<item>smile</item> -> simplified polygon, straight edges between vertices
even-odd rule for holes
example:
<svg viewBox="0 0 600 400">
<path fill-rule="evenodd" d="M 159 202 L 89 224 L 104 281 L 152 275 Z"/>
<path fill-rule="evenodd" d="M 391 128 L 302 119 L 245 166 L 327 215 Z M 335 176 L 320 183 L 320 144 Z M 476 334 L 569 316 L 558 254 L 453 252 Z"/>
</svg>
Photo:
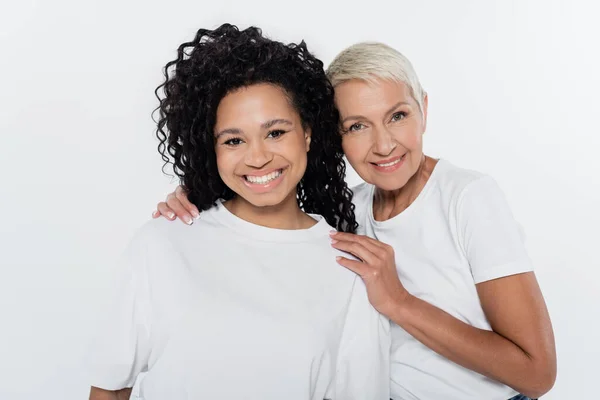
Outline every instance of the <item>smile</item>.
<svg viewBox="0 0 600 400">
<path fill-rule="evenodd" d="M 399 168 L 403 163 L 404 159 L 405 161 L 406 154 L 405 154 L 400 157 L 394 158 L 395 159 L 382 160 L 385 162 L 375 163 L 371 163 L 376 169 L 382 172 L 390 172 L 394 171 Z"/>
<path fill-rule="evenodd" d="M 375 164 L 378 166 L 383 167 L 388 167 L 397 164 L 403 160 L 404 158 L 404 156 L 401 157 L 391 162 L 379 164 Z"/>
<path fill-rule="evenodd" d="M 249 175 L 244 175 L 244 179 L 248 182 L 255 184 L 264 185 L 269 183 L 273 181 L 281 176 L 283 172 L 283 169 L 280 169 L 273 172 L 261 176 Z"/>
</svg>

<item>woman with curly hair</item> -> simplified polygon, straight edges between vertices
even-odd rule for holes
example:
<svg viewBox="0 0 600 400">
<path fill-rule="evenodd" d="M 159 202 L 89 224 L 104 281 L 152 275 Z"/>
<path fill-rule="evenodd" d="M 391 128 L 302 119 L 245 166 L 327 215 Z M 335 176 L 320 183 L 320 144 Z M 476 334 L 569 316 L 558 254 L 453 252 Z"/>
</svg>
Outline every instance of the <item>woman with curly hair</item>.
<svg viewBox="0 0 600 400">
<path fill-rule="evenodd" d="M 318 59 L 309 53 L 304 43 L 287 45 L 264 38 L 258 28 L 242 30 L 227 24 L 213 30 L 200 29 L 193 41 L 180 45 L 177 58 L 165 66 L 165 82 L 156 90 L 160 100 L 157 135 L 160 141 L 159 152 L 189 190 L 189 198 L 203 214 L 192 230 L 161 220 L 153 220 L 140 229 L 125 252 L 122 283 L 109 319 L 104 324 L 92 357 L 92 400 L 128 397 L 139 374 L 147 371 L 140 383 L 141 399 L 287 399 L 310 400 L 337 399 L 389 399 L 389 322 L 369 304 L 364 284 L 357 275 L 336 265 L 336 256 L 342 253 L 330 247 L 329 233 L 333 228 L 350 233 L 357 228 L 350 193 L 344 180 L 345 171 L 340 138 L 335 133 L 339 117 L 333 102 L 333 90 Z"/>
</svg>

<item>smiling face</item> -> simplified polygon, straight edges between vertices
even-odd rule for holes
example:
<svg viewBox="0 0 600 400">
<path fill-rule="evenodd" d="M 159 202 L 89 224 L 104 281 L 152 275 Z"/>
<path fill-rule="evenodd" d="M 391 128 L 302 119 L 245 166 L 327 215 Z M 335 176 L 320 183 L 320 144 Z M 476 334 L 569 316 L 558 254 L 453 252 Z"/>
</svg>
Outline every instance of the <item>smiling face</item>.
<svg viewBox="0 0 600 400">
<path fill-rule="evenodd" d="M 388 80 L 378 80 L 371 82 L 355 79 L 338 84 L 335 89 L 336 104 L 340 112 L 343 137 L 342 141 L 345 154 L 349 162 L 363 180 L 387 191 L 401 189 L 417 171 L 423 158 L 422 139 L 426 126 L 427 99 L 425 97 L 423 114 L 420 110 L 419 106 L 404 83 Z"/>
<path fill-rule="evenodd" d="M 296 202 L 296 188 L 305 173 L 311 133 L 303 127 L 299 114 L 293 107 L 289 98 L 281 88 L 268 84 L 255 84 L 229 93 L 221 101 L 216 112 L 215 144 L 218 172 L 224 183 L 237 194 L 238 198 L 256 207 L 276 206 L 286 202 Z"/>
</svg>

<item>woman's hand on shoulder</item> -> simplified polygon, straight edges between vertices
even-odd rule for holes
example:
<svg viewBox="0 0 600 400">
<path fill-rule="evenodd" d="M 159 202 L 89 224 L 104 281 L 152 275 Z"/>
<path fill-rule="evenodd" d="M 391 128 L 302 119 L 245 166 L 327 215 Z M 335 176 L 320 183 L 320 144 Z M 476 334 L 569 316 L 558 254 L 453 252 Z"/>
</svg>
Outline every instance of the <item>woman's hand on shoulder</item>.
<svg viewBox="0 0 600 400">
<path fill-rule="evenodd" d="M 371 304 L 380 313 L 388 317 L 396 311 L 398 307 L 405 304 L 410 295 L 400 281 L 396 270 L 394 250 L 391 246 L 366 236 L 340 232 L 331 232 L 332 246 L 337 249 L 351 254 L 360 260 L 353 260 L 343 257 L 337 257 L 338 263 L 359 275 L 365 284 Z"/>
<path fill-rule="evenodd" d="M 164 202 L 159 202 L 156 210 L 152 213 L 152 217 L 155 218 L 164 217 L 172 221 L 178 218 L 183 222 L 189 225 L 193 224 L 193 221 L 199 217 L 199 212 L 196 206 L 189 201 L 185 190 L 182 186 L 178 186 L 175 191 L 169 194 Z"/>
</svg>

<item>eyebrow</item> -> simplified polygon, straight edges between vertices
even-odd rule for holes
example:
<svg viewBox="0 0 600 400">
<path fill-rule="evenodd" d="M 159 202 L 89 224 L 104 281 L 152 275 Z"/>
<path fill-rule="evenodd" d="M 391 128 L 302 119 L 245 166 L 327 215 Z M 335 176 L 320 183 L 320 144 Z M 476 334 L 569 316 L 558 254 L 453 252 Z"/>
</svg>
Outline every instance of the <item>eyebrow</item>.
<svg viewBox="0 0 600 400">
<path fill-rule="evenodd" d="M 294 125 L 291 121 L 284 119 L 278 118 L 280 119 L 273 119 L 265 122 L 261 124 L 261 129 L 268 129 L 277 124 Z M 242 134 L 241 130 L 237 128 L 228 128 L 222 130 L 215 134 L 215 138 L 217 139 L 221 136 L 226 134 L 230 134 L 237 135 Z"/>
<path fill-rule="evenodd" d="M 400 101 L 391 107 L 386 111 L 385 115 L 387 115 L 391 113 L 399 107 L 403 105 L 410 105 L 410 103 L 404 101 Z M 352 115 L 354 116 L 350 116 L 343 119 L 342 124 L 350 120 L 360 120 L 365 119 L 363 120 L 367 120 L 369 119 L 364 116 L 360 115 Z"/>
<path fill-rule="evenodd" d="M 290 121 L 285 119 L 274 119 L 264 122 L 265 123 L 261 124 L 261 128 L 264 129 L 268 129 L 277 124 L 293 125 L 294 124 Z"/>
</svg>

